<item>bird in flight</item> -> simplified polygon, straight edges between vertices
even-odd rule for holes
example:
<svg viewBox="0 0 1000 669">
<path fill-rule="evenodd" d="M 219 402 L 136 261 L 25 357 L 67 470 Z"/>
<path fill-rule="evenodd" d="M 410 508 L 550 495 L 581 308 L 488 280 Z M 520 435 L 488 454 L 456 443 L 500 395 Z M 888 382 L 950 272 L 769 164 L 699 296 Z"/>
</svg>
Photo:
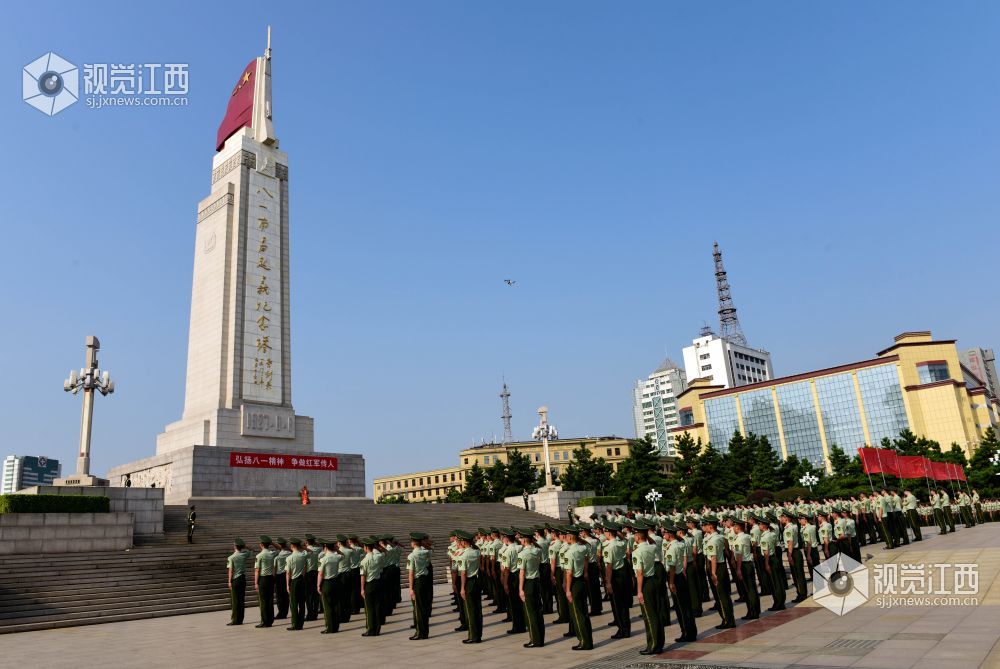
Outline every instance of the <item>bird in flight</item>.
<svg viewBox="0 0 1000 669">
<path fill-rule="evenodd" d="M 516 280 L 510 279 L 505 279 L 504 282 L 506 284 L 509 286 L 513 286 L 516 282 Z"/>
</svg>

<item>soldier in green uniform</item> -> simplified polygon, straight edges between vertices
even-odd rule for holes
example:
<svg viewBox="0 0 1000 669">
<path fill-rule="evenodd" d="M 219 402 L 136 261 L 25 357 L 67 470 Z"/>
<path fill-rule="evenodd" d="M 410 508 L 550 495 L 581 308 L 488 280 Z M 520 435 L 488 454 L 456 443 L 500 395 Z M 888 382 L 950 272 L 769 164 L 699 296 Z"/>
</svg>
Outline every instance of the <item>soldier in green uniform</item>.
<svg viewBox="0 0 1000 669">
<path fill-rule="evenodd" d="M 804 571 L 802 554 L 799 539 L 799 529 L 792 521 L 797 519 L 797 514 L 789 510 L 783 510 L 780 516 L 783 528 L 782 534 L 783 540 L 783 547 L 787 555 L 789 567 L 796 589 L 797 595 L 793 602 L 797 603 L 803 601 L 807 598 L 807 589 Z"/>
<path fill-rule="evenodd" d="M 741 618 L 745 620 L 757 620 L 760 615 L 760 601 L 755 576 L 755 563 L 753 557 L 752 544 L 750 536 L 745 530 L 746 519 L 737 519 L 734 523 L 735 538 L 733 550 L 737 580 L 742 582 L 747 606 L 747 614 Z"/>
<path fill-rule="evenodd" d="M 665 548 L 663 558 L 666 571 L 667 586 L 673 600 L 681 632 L 681 636 L 675 639 L 676 642 L 692 642 L 697 640 L 697 631 L 691 606 L 691 600 L 686 576 L 688 556 L 688 549 L 683 538 L 679 533 L 680 528 L 668 524 L 664 527 L 665 537 Z"/>
<path fill-rule="evenodd" d="M 270 547 L 272 542 L 270 537 L 263 535 L 259 537 L 260 550 L 255 559 L 254 578 L 254 585 L 257 592 L 261 622 L 254 627 L 258 628 L 266 628 L 272 626 L 274 619 L 274 568 L 275 554 L 271 552 Z"/>
<path fill-rule="evenodd" d="M 302 630 L 305 615 L 306 585 L 305 575 L 306 571 L 307 557 L 301 541 L 297 538 L 290 538 L 291 553 L 286 560 L 286 584 L 289 597 L 289 603 L 291 614 L 291 626 L 286 629 L 292 631 Z"/>
<path fill-rule="evenodd" d="M 412 603 L 415 634 L 409 640 L 421 640 L 429 638 L 429 622 L 431 614 L 433 595 L 433 586 L 430 573 L 431 552 L 421 544 L 428 536 L 419 532 L 410 533 L 412 551 L 407 557 L 407 566 L 409 586 L 409 596 Z"/>
<path fill-rule="evenodd" d="M 516 541 L 516 532 L 508 527 L 501 530 L 503 546 L 500 555 L 500 565 L 503 578 L 503 592 L 507 599 L 507 611 L 512 623 L 511 629 L 507 630 L 507 634 L 517 634 L 526 632 L 524 613 L 524 608 L 519 595 L 519 578 L 517 558 L 520 551 L 520 546 Z"/>
<path fill-rule="evenodd" d="M 958 504 L 961 518 L 966 528 L 974 527 L 975 523 L 972 514 L 971 503 L 971 499 L 965 491 L 960 491 L 958 497 Z"/>
<path fill-rule="evenodd" d="M 699 605 L 693 608 L 696 617 L 701 617 L 703 613 L 702 605 L 711 600 L 704 555 L 703 532 L 700 528 L 698 518 L 692 515 L 685 518 L 689 529 L 689 535 L 692 539 L 695 564 L 695 572 L 694 585 L 689 581 L 689 588 L 698 593 Z"/>
<path fill-rule="evenodd" d="M 931 506 L 934 519 L 939 528 L 939 533 L 942 535 L 947 534 L 947 527 L 942 508 L 942 499 L 939 490 L 935 490 L 930 493 L 929 499 Z"/>
<path fill-rule="evenodd" d="M 541 613 L 545 615 L 553 613 L 553 594 L 551 584 L 551 575 L 549 549 L 551 541 L 547 534 L 548 530 L 546 527 L 534 527 L 535 545 L 541 550 L 541 561 L 539 567 L 539 585 L 541 600 Z"/>
<path fill-rule="evenodd" d="M 603 610 L 602 598 L 600 581 L 599 542 L 591 533 L 590 527 L 582 526 L 579 537 L 588 550 L 588 567 L 587 571 L 589 615 L 593 616 L 600 615 Z"/>
<path fill-rule="evenodd" d="M 474 545 L 472 535 L 461 530 L 456 533 L 459 543 L 458 566 L 460 581 L 459 593 L 465 610 L 465 615 L 467 623 L 468 637 L 461 642 L 464 644 L 471 644 L 482 643 L 482 598 L 479 580 L 480 552 Z"/>
<path fill-rule="evenodd" d="M 275 598 L 277 606 L 277 612 L 274 619 L 287 619 L 289 607 L 289 598 L 286 575 L 286 565 L 287 559 L 291 552 L 289 549 L 287 540 L 283 537 L 277 537 L 274 543 L 278 550 L 274 551 L 274 584 Z"/>
<path fill-rule="evenodd" d="M 947 523 L 949 532 L 955 532 L 955 522 L 954 515 L 951 504 L 951 498 L 946 490 L 942 489 L 940 492 L 941 494 L 942 508 L 944 513 L 944 517 Z"/>
<path fill-rule="evenodd" d="M 340 595 L 338 591 L 338 580 L 340 572 L 340 565 L 344 558 L 338 550 L 336 541 L 319 539 L 317 543 L 322 545 L 324 549 L 320 557 L 315 586 L 321 599 L 324 619 L 324 628 L 321 634 L 330 634 L 338 632 L 341 618 L 341 614 L 339 609 Z"/>
<path fill-rule="evenodd" d="M 234 552 L 228 557 L 227 562 L 228 583 L 230 592 L 231 619 L 227 626 L 241 625 L 244 619 L 245 607 L 245 573 L 246 563 L 251 555 L 245 546 L 245 542 L 240 538 L 235 538 L 234 543 Z"/>
<path fill-rule="evenodd" d="M 904 491 L 903 501 L 903 505 L 906 516 L 914 535 L 914 542 L 922 540 L 919 517 L 917 511 L 918 501 L 916 497 L 909 489 Z"/>
<path fill-rule="evenodd" d="M 366 622 L 366 630 L 361 636 L 378 636 L 381 630 L 382 618 L 381 607 L 383 596 L 379 589 L 382 566 L 381 552 L 377 550 L 378 542 L 376 538 L 368 537 L 361 540 L 365 553 L 359 565 L 359 569 Z"/>
<path fill-rule="evenodd" d="M 725 553 L 726 539 L 717 530 L 718 520 L 715 516 L 707 515 L 702 518 L 702 526 L 705 533 L 704 538 L 704 550 L 706 561 L 706 566 L 710 580 L 715 590 L 722 622 L 715 629 L 729 629 L 735 627 L 735 623 L 731 595 L 731 586 Z"/>
<path fill-rule="evenodd" d="M 604 545 L 602 558 L 605 572 L 605 580 L 610 597 L 613 616 L 613 623 L 617 628 L 611 639 L 629 638 L 631 634 L 630 610 L 631 606 L 631 577 L 625 568 L 626 554 L 626 546 L 620 537 L 621 526 L 609 520 L 604 522 L 604 532 L 607 540 Z"/>
<path fill-rule="evenodd" d="M 526 624 L 530 642 L 522 645 L 526 648 L 544 647 L 545 635 L 544 622 L 542 616 L 540 567 L 543 562 L 542 550 L 538 547 L 534 531 L 530 529 L 520 529 L 518 533 L 522 547 L 517 556 L 519 585 L 519 597 L 523 605 Z"/>
<path fill-rule="evenodd" d="M 314 585 L 316 581 L 319 567 L 319 554 L 322 549 L 317 543 L 314 535 L 310 534 L 305 535 L 306 545 L 305 557 L 307 558 L 305 579 L 307 584 L 305 596 L 306 614 L 305 621 L 313 621 L 318 619 L 319 609 L 319 596 Z"/>
<path fill-rule="evenodd" d="M 348 537 L 339 533 L 336 537 L 337 551 L 341 554 L 342 558 L 339 564 L 335 591 L 338 597 L 337 609 L 340 615 L 339 622 L 343 624 L 350 621 L 352 614 L 352 592 L 355 584 L 352 579 L 352 561 L 354 553 L 350 546 Z"/>
<path fill-rule="evenodd" d="M 575 650 L 593 650 L 593 644 L 591 623 L 586 609 L 589 592 L 588 581 L 589 551 L 586 545 L 579 538 L 579 528 L 571 525 L 566 536 L 568 544 L 564 569 L 564 587 L 578 643 L 571 648 Z"/>
<path fill-rule="evenodd" d="M 638 599 L 645 626 L 646 638 L 646 648 L 639 652 L 645 655 L 661 653 L 665 642 L 664 635 L 664 627 L 660 610 L 661 599 L 656 589 L 654 554 L 657 550 L 647 533 L 648 527 L 639 520 L 632 525 L 635 530 L 634 538 L 636 542 L 632 552 L 632 562 L 637 581 Z"/>
<path fill-rule="evenodd" d="M 813 571 L 819 563 L 819 559 L 818 544 L 819 542 L 817 529 L 807 516 L 800 516 L 798 520 L 800 525 L 800 538 L 802 542 L 802 549 L 809 572 L 809 578 L 813 579 Z"/>
<path fill-rule="evenodd" d="M 785 610 L 785 599 L 786 577 L 781 556 L 781 552 L 777 545 L 777 536 L 773 529 L 769 518 L 762 515 L 754 518 L 762 531 L 759 542 L 760 549 L 763 557 L 766 577 L 770 580 L 771 585 L 772 605 L 768 610 L 773 611 Z"/>
<path fill-rule="evenodd" d="M 554 624 L 567 623 L 570 617 L 568 613 L 564 589 L 562 587 L 563 580 L 561 565 L 562 547 L 563 549 L 562 533 L 556 528 L 549 528 L 549 535 L 551 539 L 549 547 L 550 581 L 552 591 L 555 597 L 557 618 L 553 621 Z"/>
</svg>

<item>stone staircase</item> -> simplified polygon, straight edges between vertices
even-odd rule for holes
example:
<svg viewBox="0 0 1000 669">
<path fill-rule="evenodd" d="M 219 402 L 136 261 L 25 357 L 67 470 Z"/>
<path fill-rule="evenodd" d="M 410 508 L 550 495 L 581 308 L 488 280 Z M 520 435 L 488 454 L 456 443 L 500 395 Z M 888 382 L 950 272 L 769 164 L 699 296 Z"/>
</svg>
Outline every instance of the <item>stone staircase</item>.
<svg viewBox="0 0 1000 669">
<path fill-rule="evenodd" d="M 225 560 L 235 536 L 242 537 L 255 551 L 257 535 L 301 537 L 307 532 L 323 538 L 333 538 L 337 534 L 393 534 L 408 547 L 408 532 L 419 530 L 428 533 L 435 540 L 434 571 L 437 582 L 445 579 L 447 536 L 453 528 L 474 529 L 479 526 L 538 525 L 553 519 L 505 504 L 377 505 L 365 500 L 317 499 L 304 508 L 296 499 L 194 499 L 199 514 L 194 545 L 186 544 L 186 507 L 166 506 L 163 537 L 139 537 L 133 550 L 121 552 L 5 556 L 0 559 L 0 633 L 5 633 L 221 610 L 228 609 L 228 591 L 225 575 Z M 248 579 L 247 606 L 256 606 L 252 579 Z"/>
</svg>

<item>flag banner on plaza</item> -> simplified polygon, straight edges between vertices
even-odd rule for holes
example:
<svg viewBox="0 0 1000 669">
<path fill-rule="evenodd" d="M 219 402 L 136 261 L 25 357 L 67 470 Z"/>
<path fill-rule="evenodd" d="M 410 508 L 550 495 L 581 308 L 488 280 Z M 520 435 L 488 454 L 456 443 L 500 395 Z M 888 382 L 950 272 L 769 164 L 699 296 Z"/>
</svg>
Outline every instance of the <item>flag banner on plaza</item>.
<svg viewBox="0 0 1000 669">
<path fill-rule="evenodd" d="M 932 461 L 931 463 L 932 479 L 939 481 L 946 481 L 951 480 L 952 473 L 950 469 L 949 463 L 937 462 Z"/>
<path fill-rule="evenodd" d="M 899 478 L 912 479 L 916 479 L 930 477 L 929 465 L 930 461 L 926 458 L 922 456 L 897 456 L 899 474 Z"/>
<path fill-rule="evenodd" d="M 964 466 L 956 464 L 952 464 L 952 479 L 955 480 L 965 481 Z"/>
<path fill-rule="evenodd" d="M 898 476 L 899 466 L 897 453 L 890 450 L 864 447 L 858 449 L 859 454 L 864 470 L 866 474 L 880 473 Z"/>
</svg>

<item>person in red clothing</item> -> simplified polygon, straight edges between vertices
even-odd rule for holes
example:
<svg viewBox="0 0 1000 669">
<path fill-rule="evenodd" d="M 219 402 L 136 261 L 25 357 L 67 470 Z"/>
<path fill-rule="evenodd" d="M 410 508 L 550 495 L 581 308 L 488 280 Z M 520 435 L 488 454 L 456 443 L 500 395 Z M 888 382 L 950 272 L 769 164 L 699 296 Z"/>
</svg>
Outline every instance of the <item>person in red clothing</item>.
<svg viewBox="0 0 1000 669">
<path fill-rule="evenodd" d="M 308 487 L 304 485 L 299 492 L 301 500 L 303 506 L 310 504 Z"/>
</svg>

